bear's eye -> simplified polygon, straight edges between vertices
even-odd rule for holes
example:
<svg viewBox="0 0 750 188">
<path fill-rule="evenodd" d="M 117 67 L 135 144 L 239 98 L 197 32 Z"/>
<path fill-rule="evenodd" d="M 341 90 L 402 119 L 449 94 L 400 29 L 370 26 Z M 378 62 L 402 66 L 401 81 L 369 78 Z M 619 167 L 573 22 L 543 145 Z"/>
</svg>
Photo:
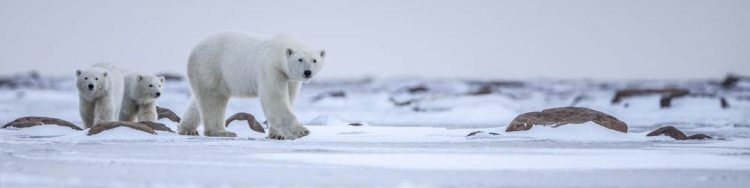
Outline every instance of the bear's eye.
<svg viewBox="0 0 750 188">
<path fill-rule="evenodd" d="M 153 85 L 151 84 L 147 85 L 150 87 L 153 87 Z"/>
<path fill-rule="evenodd" d="M 317 60 L 315 59 L 313 59 L 313 63 L 317 63 Z"/>
<path fill-rule="evenodd" d="M 95 77 L 95 80 L 98 80 L 98 77 Z"/>
<path fill-rule="evenodd" d="M 303 59 L 299 58 L 301 59 L 298 59 L 298 62 L 303 62 Z"/>
<path fill-rule="evenodd" d="M 86 80 L 88 80 L 88 77 L 83 78 Z"/>
</svg>

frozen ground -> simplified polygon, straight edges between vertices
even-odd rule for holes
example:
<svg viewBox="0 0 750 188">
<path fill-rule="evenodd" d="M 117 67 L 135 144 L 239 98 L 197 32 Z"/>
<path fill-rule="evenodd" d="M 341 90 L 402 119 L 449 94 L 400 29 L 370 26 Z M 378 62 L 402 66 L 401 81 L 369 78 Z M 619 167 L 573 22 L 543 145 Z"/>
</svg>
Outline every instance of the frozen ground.
<svg viewBox="0 0 750 188">
<path fill-rule="evenodd" d="M 291 141 L 266 140 L 263 134 L 252 132 L 244 122 L 234 122 L 229 128 L 241 135 L 236 138 L 185 137 L 166 132 L 150 135 L 125 128 L 118 128 L 93 136 L 63 127 L 44 126 L 22 129 L 0 129 L 0 187 L 319 187 L 591 187 L 745 187 L 750 181 L 750 88 L 745 82 L 734 89 L 722 90 L 712 81 L 651 81 L 609 82 L 540 80 L 501 83 L 483 95 L 468 95 L 479 90 L 481 84 L 455 79 L 435 80 L 413 79 L 362 79 L 344 82 L 332 80 L 315 82 L 305 85 L 295 110 L 312 132 L 311 136 Z M 0 89 L 0 123 L 8 122 L 18 117 L 34 115 L 58 117 L 79 124 L 76 93 L 69 79 L 58 79 L 15 89 Z M 539 127 L 527 132 L 503 133 L 508 122 L 520 113 L 570 105 L 587 107 L 611 114 L 629 124 L 630 134 L 619 133 L 588 124 L 551 128 Z M 660 109 L 658 96 L 629 98 L 620 104 L 610 105 L 612 94 L 619 88 L 660 88 L 668 86 L 688 88 L 693 92 L 725 97 L 732 107 L 722 110 L 716 97 L 689 97 L 676 99 L 671 109 Z M 190 98 L 185 82 L 169 82 L 164 97 L 158 104 L 181 114 Z M 667 137 L 645 137 L 646 132 L 670 124 L 690 134 L 703 133 L 720 139 L 697 141 L 675 141 Z M 250 112 L 264 120 L 259 104 L 255 99 L 232 100 L 227 116 L 237 112 Z M 344 97 L 317 97 L 320 93 L 344 92 Z M 465 135 L 476 130 L 486 131 L 471 138 Z M 349 126 L 354 122 L 363 122 L 364 126 Z M 161 121 L 174 129 L 177 124 Z M 486 132 L 495 132 L 501 135 L 491 135 Z"/>
</svg>

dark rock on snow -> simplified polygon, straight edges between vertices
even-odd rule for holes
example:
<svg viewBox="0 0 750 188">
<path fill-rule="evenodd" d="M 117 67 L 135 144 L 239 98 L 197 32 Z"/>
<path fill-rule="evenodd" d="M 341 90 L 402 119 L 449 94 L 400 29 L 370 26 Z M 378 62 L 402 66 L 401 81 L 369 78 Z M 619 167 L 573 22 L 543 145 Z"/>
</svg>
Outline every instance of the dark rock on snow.
<svg viewBox="0 0 750 188">
<path fill-rule="evenodd" d="M 540 112 L 531 112 L 522 114 L 516 117 L 506 128 L 506 132 L 530 130 L 535 125 L 552 125 L 555 127 L 570 124 L 579 124 L 591 121 L 606 128 L 625 133 L 627 133 L 628 128 L 625 123 L 608 114 L 586 108 L 578 107 L 562 107 L 558 108 L 555 108 L 544 110 Z"/>
<path fill-rule="evenodd" d="M 24 128 L 36 126 L 41 125 L 57 125 L 71 128 L 75 130 L 83 130 L 83 129 L 67 121 L 56 118 L 46 117 L 40 117 L 30 116 L 28 117 L 24 117 L 18 118 L 4 125 L 2 128 L 13 127 L 20 128 Z"/>
</svg>

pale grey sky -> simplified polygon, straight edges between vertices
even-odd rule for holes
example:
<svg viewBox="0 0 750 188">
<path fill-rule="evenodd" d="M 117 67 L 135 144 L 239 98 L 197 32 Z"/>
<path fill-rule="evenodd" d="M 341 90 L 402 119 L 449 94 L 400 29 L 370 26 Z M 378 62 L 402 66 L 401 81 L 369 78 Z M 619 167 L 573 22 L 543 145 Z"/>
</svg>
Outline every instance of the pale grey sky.
<svg viewBox="0 0 750 188">
<path fill-rule="evenodd" d="M 264 34 L 291 33 L 310 45 L 327 49 L 327 63 L 320 77 L 400 76 L 490 78 L 584 78 L 607 79 L 654 78 L 719 78 L 730 72 L 750 75 L 750 0 L 679 0 L 571 1 L 567 0 L 497 1 L 268 1 L 159 1 L 137 0 L 118 1 L 84 0 L 55 1 L 51 0 L 0 0 L 0 74 L 37 70 L 47 74 L 72 74 L 76 68 L 85 68 L 96 62 L 104 61 L 135 70 L 184 73 L 189 52 L 204 36 L 223 31 L 241 31 Z"/>
</svg>

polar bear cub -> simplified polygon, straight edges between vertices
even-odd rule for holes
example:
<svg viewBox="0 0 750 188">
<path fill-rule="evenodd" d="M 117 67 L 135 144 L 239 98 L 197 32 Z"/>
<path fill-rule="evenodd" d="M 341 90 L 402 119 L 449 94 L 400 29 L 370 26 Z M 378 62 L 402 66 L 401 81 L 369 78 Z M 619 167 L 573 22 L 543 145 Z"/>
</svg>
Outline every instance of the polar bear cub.
<svg viewBox="0 0 750 188">
<path fill-rule="evenodd" d="M 79 111 L 83 122 L 86 128 L 90 128 L 97 123 L 105 121 L 112 121 L 117 120 L 123 93 L 123 84 L 122 70 L 109 64 L 99 63 L 86 70 L 76 70 L 77 79 L 76 84 L 79 94 Z"/>
<path fill-rule="evenodd" d="M 308 135 L 309 131 L 299 122 L 292 110 L 292 106 L 297 96 L 301 83 L 309 80 L 319 73 L 324 63 L 325 52 L 321 50 L 314 50 L 298 42 L 288 35 L 278 35 L 270 38 L 242 33 L 222 33 L 206 38 L 192 50 L 188 64 L 188 76 L 193 95 L 193 100 L 184 115 L 179 128 L 179 133 L 183 135 L 197 135 L 196 128 L 201 120 L 205 127 L 204 135 L 211 136 L 233 137 L 237 134 L 225 130 L 223 121 L 228 101 L 231 97 L 259 97 L 265 115 L 270 126 L 269 138 L 276 139 L 295 139 Z"/>
<path fill-rule="evenodd" d="M 119 121 L 129 121 L 133 122 L 148 121 L 156 122 L 158 117 L 156 107 L 156 99 L 160 97 L 162 93 L 162 89 L 165 82 L 165 78 L 156 76 L 151 74 L 137 73 L 129 73 L 124 79 L 124 93 L 119 116 Z"/>
</svg>

